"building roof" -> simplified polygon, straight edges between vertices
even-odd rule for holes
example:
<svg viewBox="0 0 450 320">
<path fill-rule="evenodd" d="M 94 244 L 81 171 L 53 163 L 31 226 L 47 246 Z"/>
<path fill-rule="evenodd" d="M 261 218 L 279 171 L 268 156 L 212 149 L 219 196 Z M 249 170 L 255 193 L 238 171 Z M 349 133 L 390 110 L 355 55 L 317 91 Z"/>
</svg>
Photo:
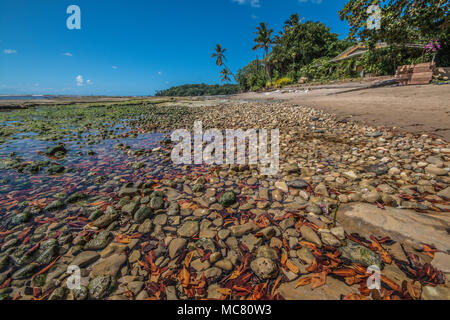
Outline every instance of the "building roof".
<svg viewBox="0 0 450 320">
<path fill-rule="evenodd" d="M 355 45 L 347 49 L 336 57 L 331 60 L 332 62 L 336 62 L 345 60 L 360 56 L 366 52 L 367 52 L 368 48 L 364 45 L 360 43 L 360 44 Z M 417 44 L 406 44 L 405 47 L 414 48 L 419 48 L 423 49 L 425 45 Z M 384 43 L 380 43 L 376 44 L 375 48 L 377 49 L 384 48 L 389 46 L 388 44 L 383 42 Z"/>
</svg>

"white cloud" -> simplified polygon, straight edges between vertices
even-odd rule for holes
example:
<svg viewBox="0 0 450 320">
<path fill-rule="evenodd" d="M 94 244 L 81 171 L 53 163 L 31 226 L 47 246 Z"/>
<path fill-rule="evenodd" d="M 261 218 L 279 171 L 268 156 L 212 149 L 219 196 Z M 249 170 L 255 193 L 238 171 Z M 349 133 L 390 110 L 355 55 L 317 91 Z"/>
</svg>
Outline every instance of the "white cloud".
<svg viewBox="0 0 450 320">
<path fill-rule="evenodd" d="M 76 82 L 77 86 L 83 86 L 84 84 L 84 80 L 82 75 L 78 75 L 76 78 Z"/>
<path fill-rule="evenodd" d="M 248 4 L 252 7 L 257 8 L 261 7 L 260 0 L 232 0 L 232 2 L 235 2 L 239 4 L 240 5 L 244 5 Z"/>
<path fill-rule="evenodd" d="M 4 49 L 3 52 L 5 54 L 13 54 L 17 53 L 17 51 L 13 49 Z"/>
<path fill-rule="evenodd" d="M 79 86 L 89 85 L 93 85 L 93 82 L 90 80 L 89 79 L 85 81 L 82 75 L 78 75 L 75 79 L 76 81 L 76 85 Z"/>
<path fill-rule="evenodd" d="M 73 55 L 69 52 L 67 52 L 62 55 L 72 57 Z"/>
<path fill-rule="evenodd" d="M 251 18 L 254 20 L 258 19 L 258 18 L 254 13 L 253 15 L 252 13 Z"/>
<path fill-rule="evenodd" d="M 118 67 L 116 66 L 112 66 L 112 69 L 118 69 Z"/>
<path fill-rule="evenodd" d="M 324 1 L 322 0 L 297 0 L 301 3 L 305 3 L 310 1 L 311 3 L 316 4 L 320 4 Z"/>
<path fill-rule="evenodd" d="M 159 71 L 158 74 L 159 75 L 161 76 L 163 73 L 164 72 Z"/>
</svg>

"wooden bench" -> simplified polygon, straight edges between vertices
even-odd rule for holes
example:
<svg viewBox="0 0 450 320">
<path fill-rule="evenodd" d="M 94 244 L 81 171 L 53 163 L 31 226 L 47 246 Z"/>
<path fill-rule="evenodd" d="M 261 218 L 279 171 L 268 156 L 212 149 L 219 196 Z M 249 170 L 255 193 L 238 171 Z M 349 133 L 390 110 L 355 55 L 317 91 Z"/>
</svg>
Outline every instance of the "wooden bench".
<svg viewBox="0 0 450 320">
<path fill-rule="evenodd" d="M 410 65 L 406 65 L 398 67 L 395 76 L 396 80 L 402 85 L 421 85 L 428 84 L 431 82 L 433 75 L 433 71 L 435 66 L 429 63 L 420 63 L 422 64 Z"/>
</svg>

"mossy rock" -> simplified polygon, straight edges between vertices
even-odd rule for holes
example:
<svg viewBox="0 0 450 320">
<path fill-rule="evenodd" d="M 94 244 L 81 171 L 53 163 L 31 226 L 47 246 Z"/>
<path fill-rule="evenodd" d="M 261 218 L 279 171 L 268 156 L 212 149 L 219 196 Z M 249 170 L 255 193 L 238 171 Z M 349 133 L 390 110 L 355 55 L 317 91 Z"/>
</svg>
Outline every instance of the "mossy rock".
<svg viewBox="0 0 450 320">
<path fill-rule="evenodd" d="M 54 145 L 56 146 L 49 147 L 45 152 L 46 155 L 49 156 L 57 156 L 64 155 L 67 153 L 67 149 L 62 145 Z"/>
<path fill-rule="evenodd" d="M 236 196 L 234 192 L 235 191 L 228 191 L 224 193 L 223 194 L 219 201 L 220 204 L 225 207 L 233 205 L 236 201 Z"/>
<path fill-rule="evenodd" d="M 354 262 L 359 263 L 367 267 L 373 265 L 377 265 L 380 269 L 383 269 L 383 264 L 378 254 L 372 251 L 367 248 L 349 240 L 346 241 L 346 246 L 341 248 L 342 253 L 342 257 L 350 260 Z"/>
<path fill-rule="evenodd" d="M 164 206 L 164 201 L 162 197 L 152 197 L 150 203 L 150 207 L 154 210 L 158 210 L 163 208 Z"/>
<path fill-rule="evenodd" d="M 26 208 L 23 212 L 13 217 L 12 222 L 12 223 L 16 225 L 28 222 L 31 220 L 32 216 L 33 216 L 30 208 Z"/>
<path fill-rule="evenodd" d="M 134 215 L 134 219 L 137 223 L 141 224 L 142 223 L 151 215 L 151 211 L 150 208 L 146 207 L 142 207 L 138 209 Z"/>
<path fill-rule="evenodd" d="M 33 287 L 43 287 L 45 284 L 46 280 L 46 276 L 45 274 L 41 274 L 37 276 L 32 280 L 32 283 Z"/>
<path fill-rule="evenodd" d="M 54 175 L 56 174 L 63 173 L 65 171 L 65 167 L 61 165 L 57 164 L 53 164 L 48 168 L 46 172 L 50 175 Z"/>
<path fill-rule="evenodd" d="M 204 186 L 201 184 L 198 183 L 196 184 L 192 187 L 192 190 L 194 193 L 201 192 L 204 190 Z"/>
<path fill-rule="evenodd" d="M 29 278 L 34 273 L 38 266 L 38 264 L 34 263 L 30 263 L 32 264 L 27 265 L 13 273 L 12 278 L 14 280 L 20 280 Z"/>
<path fill-rule="evenodd" d="M 98 276 L 89 282 L 88 289 L 89 293 L 89 297 L 92 299 L 99 300 L 104 298 L 110 295 L 114 288 L 115 288 L 116 282 L 115 278 L 111 276 Z"/>
<path fill-rule="evenodd" d="M 109 243 L 112 240 L 113 236 L 111 232 L 107 231 L 102 231 L 99 233 L 84 246 L 85 251 L 86 250 L 100 250 L 105 248 Z"/>
<path fill-rule="evenodd" d="M 54 211 L 60 209 L 64 207 L 64 203 L 60 200 L 55 200 L 45 207 L 45 210 L 48 211 Z"/>
<path fill-rule="evenodd" d="M 66 203 L 74 203 L 85 199 L 88 197 L 84 194 L 82 193 L 73 193 L 75 194 L 71 194 L 66 200 Z"/>
</svg>

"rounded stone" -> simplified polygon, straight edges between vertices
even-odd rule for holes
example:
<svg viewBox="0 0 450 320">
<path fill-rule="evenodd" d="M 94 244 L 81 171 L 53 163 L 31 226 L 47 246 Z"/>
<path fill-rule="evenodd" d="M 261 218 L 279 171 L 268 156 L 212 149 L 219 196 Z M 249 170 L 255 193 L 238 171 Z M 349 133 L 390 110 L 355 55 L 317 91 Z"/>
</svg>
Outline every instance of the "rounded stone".
<svg viewBox="0 0 450 320">
<path fill-rule="evenodd" d="M 277 277 L 278 273 L 278 268 L 274 261 L 268 258 L 260 257 L 258 258 L 257 258 L 251 262 L 250 266 L 253 272 L 261 279 L 272 279 Z"/>
</svg>

